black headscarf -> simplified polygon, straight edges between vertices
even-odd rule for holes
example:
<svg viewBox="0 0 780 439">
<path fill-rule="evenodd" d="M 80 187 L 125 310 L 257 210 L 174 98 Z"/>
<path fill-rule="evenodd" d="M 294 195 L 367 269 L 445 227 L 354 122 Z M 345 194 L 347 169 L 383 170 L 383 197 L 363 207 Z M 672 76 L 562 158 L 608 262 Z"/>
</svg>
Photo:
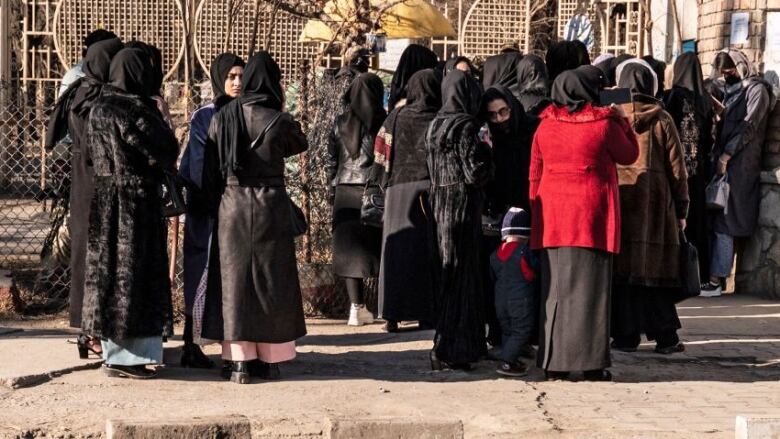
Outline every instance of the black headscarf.
<svg viewBox="0 0 780 439">
<path fill-rule="evenodd" d="M 518 52 L 510 52 L 492 56 L 487 58 L 483 66 L 483 85 L 485 89 L 495 85 L 500 85 L 505 87 L 512 91 L 516 92 L 518 88 L 518 64 L 524 56 Z"/>
<path fill-rule="evenodd" d="M 392 109 L 403 99 L 407 96 L 407 92 L 406 87 L 412 76 L 417 72 L 426 69 L 434 68 L 438 62 L 436 54 L 429 49 L 420 45 L 412 44 L 405 49 L 400 58 L 398 66 L 393 76 L 391 83 L 388 108 Z"/>
<path fill-rule="evenodd" d="M 268 108 L 278 111 L 282 110 L 284 96 L 281 84 L 281 71 L 278 65 L 268 52 L 262 51 L 249 58 L 242 79 L 242 95 L 238 98 L 225 105 L 216 117 L 220 118 L 221 126 L 217 143 L 220 158 L 222 175 L 226 177 L 240 169 L 240 156 L 250 143 L 249 132 L 247 128 L 242 105 L 254 105 Z"/>
<path fill-rule="evenodd" d="M 214 97 L 213 102 L 218 109 L 234 99 L 226 94 L 225 85 L 228 75 L 233 67 L 245 67 L 246 63 L 238 56 L 232 53 L 223 53 L 214 58 L 210 68 L 210 75 L 212 90 Z"/>
<path fill-rule="evenodd" d="M 618 87 L 631 89 L 632 93 L 637 93 L 653 97 L 656 81 L 651 70 L 645 65 L 635 62 L 631 62 L 622 67 L 622 70 L 618 79 Z"/>
<path fill-rule="evenodd" d="M 490 131 L 495 169 L 494 181 L 487 186 L 487 210 L 492 214 L 503 214 L 511 206 L 528 208 L 529 181 L 528 180 L 532 139 L 538 123 L 538 118 L 527 116 L 521 103 L 514 97 L 509 89 L 501 86 L 495 86 L 488 89 L 483 96 L 480 108 L 480 119 L 488 124 Z M 510 117 L 506 122 L 499 124 L 490 121 L 487 112 L 488 103 L 497 99 L 505 101 L 510 109 Z"/>
<path fill-rule="evenodd" d="M 161 92 L 164 75 L 162 64 L 162 52 L 155 46 L 139 41 L 131 41 L 126 44 L 126 48 L 133 48 L 138 49 L 145 53 L 149 59 L 151 67 L 149 73 L 149 77 L 147 85 L 149 90 L 148 92 L 149 96 L 161 96 L 163 92 Z"/>
<path fill-rule="evenodd" d="M 715 76 L 719 76 L 721 70 L 728 69 L 736 68 L 736 64 L 732 57 L 726 52 L 721 51 L 717 54 L 713 63 L 714 71 L 717 71 Z"/>
<path fill-rule="evenodd" d="M 468 64 L 470 71 L 469 73 L 474 77 L 475 69 L 469 58 L 462 56 L 459 56 L 448 59 L 445 63 L 443 76 L 445 77 L 454 70 L 458 70 L 456 67 L 458 63 L 465 62 Z"/>
<path fill-rule="evenodd" d="M 470 121 L 475 121 L 479 109 L 481 94 L 480 85 L 467 73 L 454 69 L 442 81 L 442 106 L 433 122 L 444 119 L 439 123 L 429 139 L 433 144 L 440 148 L 448 148 L 447 139 L 459 133 L 461 126 Z"/>
<path fill-rule="evenodd" d="M 50 119 L 45 142 L 46 148 L 51 149 L 67 134 L 68 124 L 68 115 L 71 110 L 83 115 L 91 107 L 91 103 L 100 95 L 103 85 L 108 82 L 110 64 L 112 59 L 123 47 L 121 40 L 115 38 L 97 42 L 90 46 L 82 63 L 82 70 L 85 76 L 72 84 L 59 99 Z"/>
<path fill-rule="evenodd" d="M 697 111 L 701 116 L 706 117 L 712 110 L 712 104 L 711 97 L 704 83 L 703 75 L 701 65 L 697 55 L 693 53 L 682 53 L 676 60 L 674 66 L 674 74 L 673 87 L 681 88 L 692 92 L 695 97 Z"/>
<path fill-rule="evenodd" d="M 360 150 L 362 137 L 366 135 L 376 136 L 387 114 L 383 106 L 384 88 L 382 81 L 378 76 L 372 73 L 363 73 L 353 81 L 345 98 L 348 109 L 339 123 L 339 131 L 341 139 L 351 157 L 358 157 Z"/>
<path fill-rule="evenodd" d="M 603 72 L 607 87 L 613 87 L 617 85 L 616 71 L 617 67 L 625 61 L 634 58 L 634 56 L 627 54 L 622 54 L 616 57 L 610 58 L 595 65 L 598 68 Z"/>
<path fill-rule="evenodd" d="M 133 48 L 124 48 L 115 55 L 110 65 L 109 80 L 110 85 L 127 93 L 138 96 L 142 98 L 147 98 L 151 97 L 151 89 L 149 86 L 152 74 L 151 72 L 152 68 L 150 60 L 146 53 L 141 50 Z"/>
<path fill-rule="evenodd" d="M 600 91 L 604 82 L 603 72 L 594 66 L 586 65 L 564 72 L 557 78 L 553 84 L 551 93 L 553 101 L 559 106 L 567 106 L 569 113 L 574 113 L 580 110 L 588 103 L 598 103 Z"/>
<path fill-rule="evenodd" d="M 554 81 L 562 72 L 574 69 L 580 66 L 590 64 L 590 60 L 587 48 L 581 41 L 559 41 L 551 45 L 547 52 L 545 59 L 550 80 Z"/>
<path fill-rule="evenodd" d="M 407 85 L 407 106 L 411 112 L 420 113 L 434 113 L 438 112 L 442 105 L 441 77 L 432 69 L 426 69 L 413 74 Z"/>
<path fill-rule="evenodd" d="M 547 68 L 542 58 L 536 55 L 530 54 L 523 57 L 517 65 L 517 79 L 520 93 L 531 90 L 549 90 L 548 73 Z"/>
<path fill-rule="evenodd" d="M 656 96 L 657 97 L 663 96 L 665 89 L 665 84 L 666 70 L 667 66 L 665 62 L 656 59 L 649 55 L 647 55 L 641 58 L 649 64 L 655 73 L 658 81 L 658 90 Z"/>
</svg>

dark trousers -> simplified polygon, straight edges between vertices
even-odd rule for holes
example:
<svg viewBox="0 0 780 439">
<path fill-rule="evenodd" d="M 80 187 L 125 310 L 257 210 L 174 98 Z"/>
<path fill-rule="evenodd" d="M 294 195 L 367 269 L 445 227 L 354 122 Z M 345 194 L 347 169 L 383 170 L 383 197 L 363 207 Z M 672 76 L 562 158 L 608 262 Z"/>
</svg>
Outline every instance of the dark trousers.
<svg viewBox="0 0 780 439">
<path fill-rule="evenodd" d="M 537 323 L 537 300 L 533 283 L 529 283 L 515 288 L 505 289 L 497 288 L 495 294 L 495 307 L 497 319 L 500 324 L 502 339 L 502 346 L 500 358 L 504 361 L 510 363 L 517 363 L 522 350 L 530 341 Z"/>
<path fill-rule="evenodd" d="M 676 331 L 682 327 L 677 313 L 672 289 L 635 286 L 616 285 L 613 290 L 612 305 L 611 334 L 617 346 L 624 348 L 635 348 L 640 344 L 642 332 L 651 341 L 655 341 L 659 347 L 667 347 L 675 345 L 680 341 Z"/>
</svg>

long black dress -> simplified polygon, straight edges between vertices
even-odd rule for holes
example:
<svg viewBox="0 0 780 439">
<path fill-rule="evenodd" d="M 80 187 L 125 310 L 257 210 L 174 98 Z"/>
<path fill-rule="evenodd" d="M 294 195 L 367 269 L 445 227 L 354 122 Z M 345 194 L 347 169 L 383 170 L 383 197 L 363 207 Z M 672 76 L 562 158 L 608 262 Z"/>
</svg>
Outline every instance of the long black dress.
<svg viewBox="0 0 780 439">
<path fill-rule="evenodd" d="M 304 336 L 306 332 L 297 267 L 290 200 L 285 188 L 284 159 L 305 151 L 308 145 L 299 125 L 289 114 L 281 112 L 283 95 L 279 83 L 281 73 L 267 52 L 261 52 L 250 59 L 244 72 L 242 96 L 225 106 L 214 118 L 210 127 L 204 162 L 204 189 L 213 206 L 218 205 L 217 228 L 219 270 L 209 269 L 209 284 L 221 283 L 221 288 L 209 288 L 206 300 L 202 332 L 205 339 L 262 343 L 287 343 Z"/>
<path fill-rule="evenodd" d="M 178 153 L 178 144 L 173 133 L 149 97 L 144 82 L 144 55 L 135 49 L 123 49 L 112 62 L 110 85 L 121 88 L 106 87 L 90 113 L 87 125 L 86 144 L 94 168 L 95 190 L 90 209 L 89 235 L 82 329 L 88 334 L 113 340 L 150 337 L 160 337 L 171 318 L 171 293 L 168 273 L 167 224 L 162 214 L 162 203 L 159 195 L 163 170 L 173 171 Z M 115 63 L 126 67 L 115 72 Z"/>
<path fill-rule="evenodd" d="M 439 360 L 453 364 L 477 362 L 486 352 L 485 333 L 485 312 L 483 300 L 480 250 L 481 232 L 481 217 L 483 206 L 483 188 L 492 174 L 492 164 L 489 146 L 478 139 L 480 124 L 474 116 L 478 111 L 479 85 L 463 72 L 454 70 L 446 76 L 442 85 L 443 107 L 432 122 L 426 137 L 426 144 L 431 182 L 431 204 L 435 221 L 439 265 L 435 285 L 436 313 L 434 351 Z"/>
<path fill-rule="evenodd" d="M 375 183 L 386 187 L 381 263 L 379 281 L 379 313 L 382 318 L 391 321 L 414 321 L 431 322 L 433 318 L 433 280 L 431 272 L 433 267 L 432 244 L 432 219 L 429 199 L 430 181 L 426 160 L 425 136 L 428 126 L 441 106 L 441 82 L 431 68 L 415 73 L 409 81 L 407 89 L 407 104 L 393 111 L 388 117 L 378 135 L 375 145 L 375 171 L 372 177 Z"/>
<path fill-rule="evenodd" d="M 703 280 L 709 275 L 711 247 L 711 226 L 705 198 L 705 189 L 712 176 L 712 164 L 711 157 L 714 140 L 713 133 L 714 114 L 710 95 L 705 88 L 700 64 L 696 55 L 687 52 L 676 59 L 674 67 L 674 87 L 665 94 L 665 107 L 675 122 L 685 154 L 686 168 L 689 177 L 688 184 L 690 203 L 685 233 L 688 239 L 698 249 L 700 273 Z"/>
</svg>

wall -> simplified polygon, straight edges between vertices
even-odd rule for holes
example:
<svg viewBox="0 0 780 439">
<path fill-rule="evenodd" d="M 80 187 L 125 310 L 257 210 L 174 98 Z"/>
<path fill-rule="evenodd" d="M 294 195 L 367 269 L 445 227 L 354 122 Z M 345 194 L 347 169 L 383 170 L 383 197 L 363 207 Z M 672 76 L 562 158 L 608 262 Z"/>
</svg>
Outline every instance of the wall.
<svg viewBox="0 0 780 439">
<path fill-rule="evenodd" d="M 699 6 L 699 15 L 698 48 L 705 76 L 709 75 L 711 63 L 717 52 L 730 46 L 731 16 L 733 12 L 743 11 L 751 13 L 749 40 L 746 44 L 734 46 L 744 51 L 756 65 L 761 65 L 765 31 L 767 8 L 780 8 L 780 0 L 703 0 Z"/>
</svg>

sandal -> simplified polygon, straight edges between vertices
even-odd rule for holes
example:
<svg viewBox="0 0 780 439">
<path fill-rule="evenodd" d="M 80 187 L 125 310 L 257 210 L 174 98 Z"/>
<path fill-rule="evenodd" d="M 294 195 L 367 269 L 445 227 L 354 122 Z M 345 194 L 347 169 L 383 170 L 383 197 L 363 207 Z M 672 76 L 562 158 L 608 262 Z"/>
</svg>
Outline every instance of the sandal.
<svg viewBox="0 0 780 439">
<path fill-rule="evenodd" d="M 101 346 L 100 342 L 96 339 L 85 334 L 80 334 L 76 342 L 80 360 L 81 359 L 87 359 L 90 352 L 102 358 L 102 350 L 96 350 L 94 346 Z"/>
</svg>

